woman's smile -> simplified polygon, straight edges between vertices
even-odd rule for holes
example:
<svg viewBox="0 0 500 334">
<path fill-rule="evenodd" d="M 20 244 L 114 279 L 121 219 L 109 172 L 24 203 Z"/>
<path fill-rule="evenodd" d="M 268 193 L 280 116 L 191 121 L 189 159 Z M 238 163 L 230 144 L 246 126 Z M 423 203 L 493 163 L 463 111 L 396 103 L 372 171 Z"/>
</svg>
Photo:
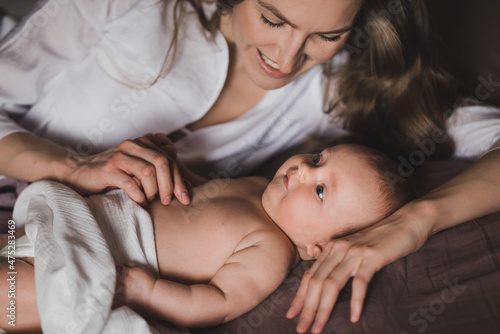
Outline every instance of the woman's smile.
<svg viewBox="0 0 500 334">
<path fill-rule="evenodd" d="M 295 72 L 288 73 L 284 73 L 280 71 L 278 64 L 274 62 L 267 57 L 263 54 L 257 49 L 257 59 L 260 66 L 263 71 L 269 76 L 276 79 L 281 79 L 293 74 Z"/>
<path fill-rule="evenodd" d="M 267 57 L 259 50 L 258 49 L 259 54 L 266 64 L 278 70 L 280 70 L 280 69 L 277 63 L 274 62 Z"/>
</svg>

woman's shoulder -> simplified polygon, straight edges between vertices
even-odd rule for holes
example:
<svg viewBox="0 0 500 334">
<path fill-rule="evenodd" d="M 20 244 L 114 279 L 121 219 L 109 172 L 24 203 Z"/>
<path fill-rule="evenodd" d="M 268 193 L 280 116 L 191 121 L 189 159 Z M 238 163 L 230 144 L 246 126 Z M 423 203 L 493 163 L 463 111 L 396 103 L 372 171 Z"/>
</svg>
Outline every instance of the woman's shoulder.
<svg viewBox="0 0 500 334">
<path fill-rule="evenodd" d="M 464 158 L 477 159 L 490 150 L 500 147 L 500 108 L 489 105 L 475 103 L 470 105 L 463 104 L 455 108 L 447 121 L 447 127 L 448 133 L 454 141 L 456 148 L 454 156 Z"/>
</svg>

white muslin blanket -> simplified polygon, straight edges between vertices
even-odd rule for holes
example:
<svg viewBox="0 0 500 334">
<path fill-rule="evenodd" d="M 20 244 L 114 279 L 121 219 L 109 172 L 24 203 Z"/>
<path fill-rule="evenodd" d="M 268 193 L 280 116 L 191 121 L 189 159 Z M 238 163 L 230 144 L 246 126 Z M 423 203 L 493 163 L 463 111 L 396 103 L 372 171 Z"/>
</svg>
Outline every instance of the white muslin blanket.
<svg viewBox="0 0 500 334">
<path fill-rule="evenodd" d="M 15 205 L 13 219 L 18 227 L 25 225 L 26 233 L 34 248 L 35 256 L 35 274 L 38 309 L 44 333 L 159 333 L 138 314 L 126 306 L 111 310 L 115 290 L 116 264 L 134 261 L 148 267 L 151 272 L 158 277 L 158 272 L 153 227 L 150 216 L 144 209 L 128 198 L 127 194 L 120 190 L 115 190 L 105 194 L 84 198 L 66 186 L 52 181 L 40 181 L 30 185 L 21 193 Z"/>
</svg>

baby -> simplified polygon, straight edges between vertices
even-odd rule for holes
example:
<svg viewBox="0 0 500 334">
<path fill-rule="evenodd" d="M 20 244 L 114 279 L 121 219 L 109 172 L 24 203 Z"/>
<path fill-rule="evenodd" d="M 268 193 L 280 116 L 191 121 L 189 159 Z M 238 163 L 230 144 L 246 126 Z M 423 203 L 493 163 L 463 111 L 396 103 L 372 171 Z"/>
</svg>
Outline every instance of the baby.
<svg viewBox="0 0 500 334">
<path fill-rule="evenodd" d="M 395 166 L 389 159 L 378 152 L 358 145 L 340 145 L 323 150 L 320 154 L 297 155 L 287 160 L 279 169 L 271 181 L 260 177 L 251 177 L 228 180 L 211 180 L 193 189 L 192 202 L 188 207 L 174 200 L 170 206 L 163 206 L 158 199 L 153 201 L 148 208 L 153 224 L 160 278 L 156 278 L 143 266 L 129 263 L 119 268 L 116 302 L 125 304 L 140 313 L 161 318 L 185 327 L 200 327 L 217 325 L 231 320 L 254 308 L 277 288 L 290 270 L 300 259 L 309 260 L 318 258 L 324 245 L 333 238 L 344 236 L 381 220 L 409 199 L 408 190 L 401 185 L 392 186 L 384 176 L 386 172 L 395 172 Z M 18 312 L 26 312 L 25 323 L 18 321 L 14 330 L 40 327 L 34 292 L 22 296 L 30 301 L 20 300 Z M 18 271 L 26 271 L 25 278 L 18 282 L 18 291 L 34 289 L 33 267 L 24 263 Z M 6 307 L 6 279 L 1 276 L 0 309 Z M 7 329 L 6 318 L 1 317 L 0 327 Z M 7 269 L 2 267 L 2 275 L 6 275 Z"/>
</svg>

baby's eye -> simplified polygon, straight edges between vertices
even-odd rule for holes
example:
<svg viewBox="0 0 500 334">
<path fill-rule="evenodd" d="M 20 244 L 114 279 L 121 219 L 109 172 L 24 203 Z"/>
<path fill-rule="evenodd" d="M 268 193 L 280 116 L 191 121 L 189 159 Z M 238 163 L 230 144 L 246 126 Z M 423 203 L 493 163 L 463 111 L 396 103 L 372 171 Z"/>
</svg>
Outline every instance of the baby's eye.
<svg viewBox="0 0 500 334">
<path fill-rule="evenodd" d="M 323 200 L 324 194 L 323 195 L 324 190 L 323 186 L 317 186 L 316 189 L 317 194 L 321 200 Z"/>
<path fill-rule="evenodd" d="M 316 166 L 318 166 L 320 162 L 321 158 L 321 156 L 319 155 L 315 155 L 317 156 L 313 157 L 313 164 Z"/>
</svg>

